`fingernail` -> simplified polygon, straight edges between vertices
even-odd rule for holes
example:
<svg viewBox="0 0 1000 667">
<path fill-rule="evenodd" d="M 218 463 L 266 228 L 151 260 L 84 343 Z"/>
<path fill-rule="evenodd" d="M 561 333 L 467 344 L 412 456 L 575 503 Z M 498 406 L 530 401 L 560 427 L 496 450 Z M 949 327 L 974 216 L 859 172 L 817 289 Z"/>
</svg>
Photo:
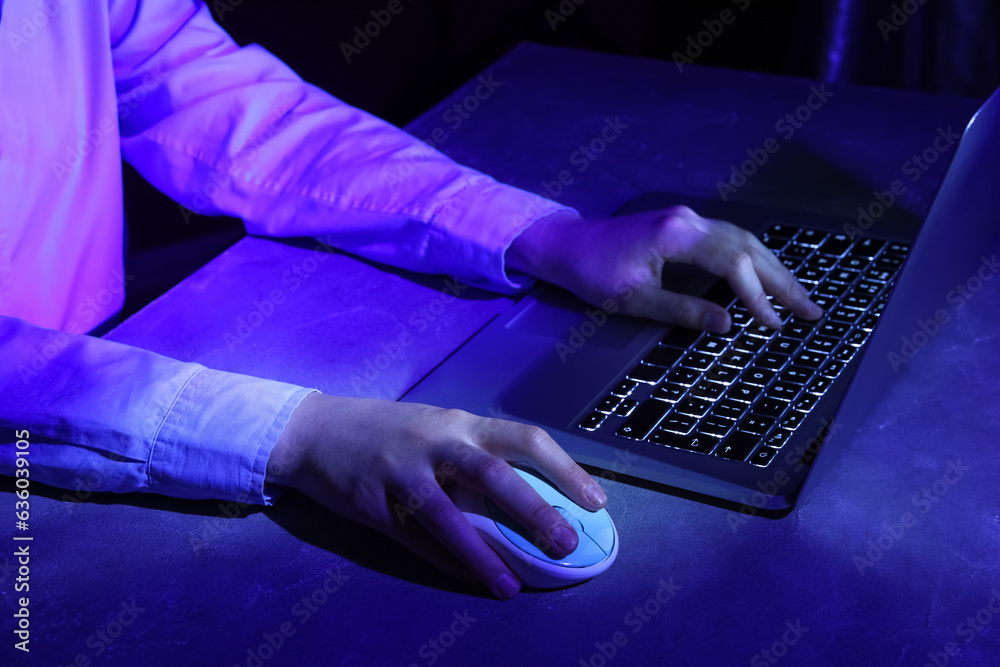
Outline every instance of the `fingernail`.
<svg viewBox="0 0 1000 667">
<path fill-rule="evenodd" d="M 729 329 L 728 316 L 715 312 L 709 312 L 704 315 L 702 323 L 702 328 L 707 331 L 715 333 L 726 333 Z"/>
<path fill-rule="evenodd" d="M 495 588 L 498 594 L 501 599 L 508 600 L 518 594 L 521 586 L 519 581 L 509 574 L 505 573 L 499 576 L 495 583 Z"/>
<path fill-rule="evenodd" d="M 561 550 L 568 553 L 574 551 L 578 545 L 578 538 L 575 532 L 567 526 L 559 524 L 552 531 L 551 535 L 555 544 L 559 546 Z"/>
<path fill-rule="evenodd" d="M 590 503 L 595 505 L 602 506 L 606 503 L 607 499 L 606 495 L 602 488 L 596 484 L 589 484 L 585 490 L 585 494 Z"/>
</svg>

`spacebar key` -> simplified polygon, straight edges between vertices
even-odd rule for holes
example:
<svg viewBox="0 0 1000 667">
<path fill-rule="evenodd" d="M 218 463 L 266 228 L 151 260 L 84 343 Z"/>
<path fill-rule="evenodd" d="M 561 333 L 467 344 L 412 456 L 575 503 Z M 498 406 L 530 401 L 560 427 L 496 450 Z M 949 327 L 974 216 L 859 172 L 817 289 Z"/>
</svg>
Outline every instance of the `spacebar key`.
<svg viewBox="0 0 1000 667">
<path fill-rule="evenodd" d="M 620 436 L 638 440 L 644 440 L 663 418 L 672 405 L 664 401 L 649 399 L 637 408 L 623 426 L 618 429 L 616 433 Z"/>
</svg>

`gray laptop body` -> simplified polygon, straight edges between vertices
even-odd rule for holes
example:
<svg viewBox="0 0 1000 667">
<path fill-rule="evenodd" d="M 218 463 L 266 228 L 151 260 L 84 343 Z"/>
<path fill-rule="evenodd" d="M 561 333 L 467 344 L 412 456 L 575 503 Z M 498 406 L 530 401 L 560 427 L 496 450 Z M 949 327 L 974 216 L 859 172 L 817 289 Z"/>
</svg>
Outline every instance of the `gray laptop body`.
<svg viewBox="0 0 1000 667">
<path fill-rule="evenodd" d="M 910 224 L 879 219 L 866 230 L 859 230 L 855 220 L 818 217 L 774 209 L 694 201 L 664 193 L 648 193 L 626 204 L 619 215 L 687 203 L 702 215 L 729 220 L 760 235 L 773 224 L 864 236 L 912 245 L 871 335 L 766 466 L 622 437 L 613 432 L 584 430 L 580 425 L 638 363 L 672 331 L 668 326 L 619 315 L 607 315 L 558 288 L 541 283 L 509 309 L 496 317 L 406 394 L 402 400 L 459 408 L 481 415 L 499 416 L 543 427 L 579 462 L 608 472 L 596 474 L 639 482 L 644 480 L 665 491 L 753 506 L 767 510 L 785 510 L 837 459 L 837 450 L 850 439 L 907 359 L 935 329 L 936 312 L 949 309 L 949 292 L 991 264 L 1000 226 L 1000 96 L 995 92 L 968 124 L 924 222 Z M 673 289 L 704 294 L 716 280 L 682 268 L 664 281 Z"/>
</svg>

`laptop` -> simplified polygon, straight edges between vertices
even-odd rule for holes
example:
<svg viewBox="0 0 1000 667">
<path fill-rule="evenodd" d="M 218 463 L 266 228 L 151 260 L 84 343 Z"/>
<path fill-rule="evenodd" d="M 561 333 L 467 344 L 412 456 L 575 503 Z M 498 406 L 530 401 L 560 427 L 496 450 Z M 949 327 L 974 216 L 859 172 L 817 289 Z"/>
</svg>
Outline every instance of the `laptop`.
<svg viewBox="0 0 1000 667">
<path fill-rule="evenodd" d="M 752 206 L 693 200 L 666 193 L 648 193 L 629 202 L 617 213 L 628 214 L 686 203 L 704 216 L 728 220 L 755 233 L 809 290 L 826 312 L 819 321 L 804 321 L 779 308 L 785 326 L 777 333 L 755 322 L 724 281 L 692 267 L 665 267 L 664 283 L 669 289 L 703 296 L 728 308 L 735 324 L 727 334 L 711 334 L 624 316 L 587 304 L 562 289 L 542 283 L 486 325 L 403 396 L 403 400 L 455 408 L 542 426 L 578 463 L 595 468 L 598 476 L 636 483 L 731 508 L 779 515 L 788 510 L 829 467 L 894 379 L 929 340 L 948 327 L 964 297 L 961 287 L 996 269 L 993 254 L 1000 230 L 1000 189 L 996 186 L 1000 148 L 1000 92 L 994 92 L 969 122 L 923 223 L 878 213 L 890 205 L 891 188 L 874 199 L 870 218 L 841 219 Z"/>
</svg>

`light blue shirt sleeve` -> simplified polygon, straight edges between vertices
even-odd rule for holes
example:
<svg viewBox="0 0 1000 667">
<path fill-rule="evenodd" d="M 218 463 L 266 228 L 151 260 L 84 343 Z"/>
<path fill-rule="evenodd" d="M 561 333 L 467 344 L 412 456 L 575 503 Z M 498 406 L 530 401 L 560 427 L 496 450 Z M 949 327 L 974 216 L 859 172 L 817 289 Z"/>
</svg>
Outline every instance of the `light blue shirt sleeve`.
<svg viewBox="0 0 1000 667">
<path fill-rule="evenodd" d="M 149 491 L 185 498 L 213 498 L 268 505 L 274 492 L 264 486 L 268 456 L 294 409 L 311 390 L 285 383 L 210 369 L 110 341 L 44 329 L 15 318 L 0 316 L 0 395 L 4 404 L 0 416 L 0 474 L 15 474 L 14 431 L 30 431 L 30 473 L 33 480 L 74 491 Z"/>
</svg>

